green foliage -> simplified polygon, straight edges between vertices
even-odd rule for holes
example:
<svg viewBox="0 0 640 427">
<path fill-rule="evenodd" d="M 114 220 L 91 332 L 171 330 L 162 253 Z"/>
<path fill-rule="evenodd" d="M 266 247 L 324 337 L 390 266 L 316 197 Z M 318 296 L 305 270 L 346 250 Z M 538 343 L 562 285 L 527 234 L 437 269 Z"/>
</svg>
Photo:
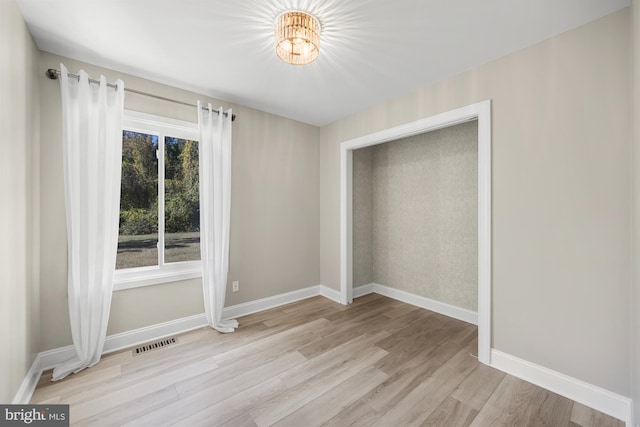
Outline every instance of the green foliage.
<svg viewBox="0 0 640 427">
<path fill-rule="evenodd" d="M 132 208 L 149 209 L 157 204 L 157 196 L 158 180 L 156 151 L 158 142 L 156 136 L 126 131 L 123 134 L 123 147 L 121 197 L 121 210 L 127 210 Z"/>
<path fill-rule="evenodd" d="M 183 194 L 179 194 L 165 200 L 165 231 L 169 233 L 183 232 L 198 231 L 199 227 L 199 206 L 191 201 Z"/>
<path fill-rule="evenodd" d="M 196 141 L 178 139 L 174 138 L 167 138 L 165 161 L 165 231 L 170 233 L 179 232 L 190 232 L 199 231 L 199 179 L 198 147 Z"/>
<path fill-rule="evenodd" d="M 120 234 L 134 235 L 158 233 L 158 216 L 157 212 L 158 200 L 158 161 L 156 155 L 158 144 L 157 136 L 128 131 L 124 131 L 123 137 L 122 183 L 121 198 Z M 165 157 L 165 232 L 171 233 L 199 231 L 199 163 L 197 142 L 167 136 L 164 141 Z"/>
<path fill-rule="evenodd" d="M 121 210 L 120 217 L 120 234 L 125 235 L 133 235 L 152 234 L 158 232 L 158 209 L 145 209 L 134 208 L 124 211 Z"/>
</svg>

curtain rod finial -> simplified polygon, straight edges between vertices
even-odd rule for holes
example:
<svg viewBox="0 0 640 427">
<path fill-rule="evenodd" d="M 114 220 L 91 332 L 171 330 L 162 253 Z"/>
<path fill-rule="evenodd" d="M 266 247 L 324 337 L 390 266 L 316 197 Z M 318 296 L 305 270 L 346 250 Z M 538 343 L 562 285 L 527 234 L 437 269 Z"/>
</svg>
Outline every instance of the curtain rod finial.
<svg viewBox="0 0 640 427">
<path fill-rule="evenodd" d="M 58 71 L 54 69 L 50 68 L 45 73 L 48 78 L 53 80 L 57 80 L 59 77 Z"/>
</svg>

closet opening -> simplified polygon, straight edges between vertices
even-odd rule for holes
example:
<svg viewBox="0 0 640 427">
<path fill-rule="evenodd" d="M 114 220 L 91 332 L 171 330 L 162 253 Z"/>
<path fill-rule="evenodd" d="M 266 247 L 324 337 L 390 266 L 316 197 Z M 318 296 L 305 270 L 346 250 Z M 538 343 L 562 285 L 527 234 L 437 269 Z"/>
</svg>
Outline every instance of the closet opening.
<svg viewBox="0 0 640 427">
<path fill-rule="evenodd" d="M 490 100 L 478 103 L 341 143 L 341 303 L 350 304 L 355 297 L 372 292 L 380 293 L 478 326 L 478 360 L 490 365 L 491 331 L 491 131 Z M 358 222 L 354 225 L 354 212 Z M 405 183 L 407 188 L 398 188 Z"/>
</svg>

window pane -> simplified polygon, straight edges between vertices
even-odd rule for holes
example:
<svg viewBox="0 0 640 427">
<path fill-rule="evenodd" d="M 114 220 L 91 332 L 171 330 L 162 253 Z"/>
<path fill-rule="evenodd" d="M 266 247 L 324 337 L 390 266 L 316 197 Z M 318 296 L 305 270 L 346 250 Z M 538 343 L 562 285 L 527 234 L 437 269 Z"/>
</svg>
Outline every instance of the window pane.
<svg viewBox="0 0 640 427">
<path fill-rule="evenodd" d="M 197 141 L 188 140 L 172 137 L 165 137 L 165 263 L 185 261 L 195 261 L 200 260 L 200 244 L 199 181 L 198 177 L 199 173 L 198 145 Z"/>
<path fill-rule="evenodd" d="M 158 136 L 128 131 L 123 131 L 123 146 L 120 215 L 118 250 L 116 265 L 118 269 L 158 265 L 158 163 L 156 152 L 158 145 Z"/>
</svg>

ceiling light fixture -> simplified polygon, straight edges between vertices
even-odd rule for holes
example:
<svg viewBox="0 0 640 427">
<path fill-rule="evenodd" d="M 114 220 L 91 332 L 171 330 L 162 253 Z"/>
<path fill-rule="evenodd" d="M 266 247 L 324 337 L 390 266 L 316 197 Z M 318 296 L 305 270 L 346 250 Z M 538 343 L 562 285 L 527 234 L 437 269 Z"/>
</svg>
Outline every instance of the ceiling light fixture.
<svg viewBox="0 0 640 427">
<path fill-rule="evenodd" d="M 276 52 L 277 56 L 283 61 L 289 64 L 296 65 L 304 65 L 315 61 L 319 54 L 319 41 L 320 25 L 318 20 L 313 16 L 307 13 L 299 11 L 287 11 L 277 16 L 275 32 Z"/>
</svg>

